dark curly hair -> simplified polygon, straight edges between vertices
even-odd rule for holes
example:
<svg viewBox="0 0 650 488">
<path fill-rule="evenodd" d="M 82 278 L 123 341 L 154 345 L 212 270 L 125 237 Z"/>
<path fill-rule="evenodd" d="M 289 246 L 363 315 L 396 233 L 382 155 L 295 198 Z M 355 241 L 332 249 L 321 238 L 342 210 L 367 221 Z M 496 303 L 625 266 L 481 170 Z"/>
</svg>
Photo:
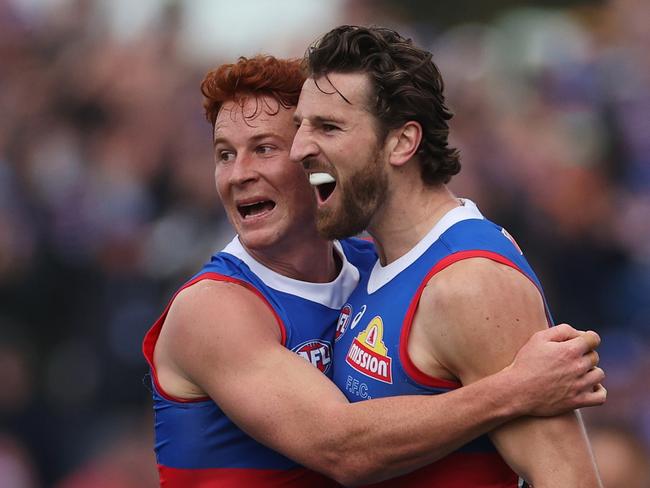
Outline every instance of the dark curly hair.
<svg viewBox="0 0 650 488">
<path fill-rule="evenodd" d="M 267 95 L 275 99 L 283 108 L 289 108 L 297 105 L 302 85 L 305 79 L 300 60 L 296 59 L 279 59 L 272 56 L 258 55 L 251 58 L 240 57 L 236 63 L 221 65 L 207 73 L 201 84 L 201 91 L 204 97 L 203 105 L 206 118 L 213 126 L 223 103 L 230 101 L 240 102 L 250 96 L 257 97 Z M 258 107 L 257 110 L 246 118 L 254 118 L 261 108 L 271 110 L 271 107 Z"/>
<path fill-rule="evenodd" d="M 409 121 L 417 121 L 422 125 L 423 137 L 417 152 L 420 162 L 423 181 L 428 184 L 448 183 L 453 175 L 458 174 L 460 170 L 459 151 L 448 144 L 449 121 L 453 116 L 445 104 L 443 93 L 444 84 L 440 73 L 433 61 L 431 53 L 415 46 L 412 41 L 387 28 L 343 25 L 327 33 L 310 47 L 305 56 L 305 67 L 310 77 L 318 78 L 332 72 L 348 73 L 361 72 L 369 75 L 374 93 L 370 94 L 375 103 L 370 107 L 379 124 L 382 140 L 390 130 L 398 127 Z"/>
</svg>

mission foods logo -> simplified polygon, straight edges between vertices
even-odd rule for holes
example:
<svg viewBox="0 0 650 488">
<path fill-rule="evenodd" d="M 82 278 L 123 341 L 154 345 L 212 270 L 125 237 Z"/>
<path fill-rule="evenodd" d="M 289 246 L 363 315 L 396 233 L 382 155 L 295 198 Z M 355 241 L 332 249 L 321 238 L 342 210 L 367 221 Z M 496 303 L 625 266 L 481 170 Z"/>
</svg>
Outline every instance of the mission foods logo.
<svg viewBox="0 0 650 488">
<path fill-rule="evenodd" d="M 335 335 L 335 342 L 339 342 L 338 341 L 346 331 L 351 319 L 352 309 L 351 305 L 347 304 L 342 308 L 340 313 L 336 328 Z"/>
<path fill-rule="evenodd" d="M 327 373 L 331 366 L 331 356 L 332 350 L 331 345 L 328 341 L 318 340 L 310 340 L 302 343 L 292 349 L 293 351 L 319 369 L 322 373 Z"/>
<path fill-rule="evenodd" d="M 351 367 L 367 376 L 382 382 L 392 384 L 392 358 L 388 356 L 388 351 L 383 341 L 383 337 L 384 329 L 382 320 L 380 316 L 375 316 L 364 330 L 353 340 L 345 360 Z"/>
</svg>

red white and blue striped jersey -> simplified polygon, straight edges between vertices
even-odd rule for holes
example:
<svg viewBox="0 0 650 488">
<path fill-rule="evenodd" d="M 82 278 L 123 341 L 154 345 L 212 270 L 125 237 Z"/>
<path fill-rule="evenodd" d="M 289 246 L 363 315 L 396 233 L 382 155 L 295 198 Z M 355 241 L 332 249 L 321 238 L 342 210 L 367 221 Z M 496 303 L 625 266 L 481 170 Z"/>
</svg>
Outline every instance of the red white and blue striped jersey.
<svg viewBox="0 0 650 488">
<path fill-rule="evenodd" d="M 164 312 L 145 336 L 142 349 L 151 369 L 155 418 L 155 449 L 159 471 L 161 486 L 169 488 L 188 488 L 309 487 L 328 487 L 339 485 L 319 474 L 301 467 L 291 460 L 259 443 L 238 428 L 210 398 L 188 401 L 168 395 L 158 382 L 153 360 L 155 345 L 172 302 L 173 297 Z M 334 243 L 343 264 L 338 277 L 331 283 L 307 283 L 282 276 L 256 261 L 235 238 L 223 251 L 216 254 L 181 290 L 201 280 L 227 281 L 239 284 L 255 293 L 272 310 L 281 331 L 283 345 L 300 355 L 331 377 L 332 344 L 336 322 L 341 307 L 359 281 L 359 268 L 369 269 L 376 257 L 373 246 L 369 243 L 358 239 L 349 239 Z M 254 391 L 249 401 L 256 401 Z"/>
<path fill-rule="evenodd" d="M 517 269 L 526 276 L 541 290 L 539 282 L 514 241 L 505 230 L 484 218 L 473 203 L 466 200 L 463 205 L 448 212 L 418 244 L 405 255 L 383 267 L 377 260 L 369 274 L 362 273 L 359 285 L 343 308 L 338 322 L 334 349 L 333 380 L 351 402 L 398 395 L 428 395 L 444 393 L 462 386 L 458 383 L 431 377 L 418 370 L 409 357 L 407 347 L 410 328 L 424 287 L 433 275 L 455 262 L 474 257 L 487 258 Z M 405 476 L 387 481 L 379 486 L 402 487 L 489 488 L 517 488 L 519 481 L 518 477 L 503 460 L 487 436 L 482 436 L 439 461 Z"/>
</svg>

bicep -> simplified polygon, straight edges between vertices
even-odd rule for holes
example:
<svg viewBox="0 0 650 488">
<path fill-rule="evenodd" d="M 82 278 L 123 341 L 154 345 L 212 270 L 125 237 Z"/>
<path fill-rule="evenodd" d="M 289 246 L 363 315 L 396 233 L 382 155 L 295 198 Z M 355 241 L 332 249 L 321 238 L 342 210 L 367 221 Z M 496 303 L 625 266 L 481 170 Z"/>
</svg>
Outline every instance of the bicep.
<svg viewBox="0 0 650 488">
<path fill-rule="evenodd" d="M 218 284 L 218 301 L 214 299 L 214 291 L 171 310 L 169 319 L 174 330 L 168 340 L 174 344 L 174 360 L 187 376 L 218 404 L 228 417 L 251 436 L 288 456 L 299 457 L 303 447 L 300 434 L 306 439 L 316 423 L 307 421 L 326 413 L 328 405 L 338 405 L 347 402 L 339 390 L 315 367 L 283 346 L 275 316 L 261 299 L 237 285 Z"/>
<path fill-rule="evenodd" d="M 518 351 L 534 333 L 547 327 L 545 308 L 540 292 L 527 277 L 515 270 L 496 263 L 466 263 L 459 276 L 450 278 L 452 293 L 447 289 L 444 297 L 448 303 L 442 315 L 443 325 L 447 331 L 441 350 L 456 376 L 466 385 L 500 370 L 510 364 Z M 592 480 L 595 470 L 588 443 L 580 418 L 575 411 L 560 416 L 547 418 L 524 417 L 508 423 L 492 432 L 490 436 L 500 453 L 516 472 L 534 483 L 536 488 L 546 486 L 583 486 L 579 484 L 572 485 L 568 480 Z M 470 277 L 472 284 L 463 288 L 456 285 L 463 282 L 463 276 Z M 437 313 L 441 314 L 439 301 Z M 585 486 L 597 486 L 591 482 Z"/>
<path fill-rule="evenodd" d="M 429 345 L 440 360 L 463 384 L 468 384 L 501 370 L 512 362 L 516 354 L 535 332 L 548 327 L 544 302 L 540 292 L 527 276 L 515 269 L 483 258 L 474 258 L 454 264 L 436 275 L 426 288 L 421 301 L 422 314 L 430 321 L 427 328 Z"/>
</svg>

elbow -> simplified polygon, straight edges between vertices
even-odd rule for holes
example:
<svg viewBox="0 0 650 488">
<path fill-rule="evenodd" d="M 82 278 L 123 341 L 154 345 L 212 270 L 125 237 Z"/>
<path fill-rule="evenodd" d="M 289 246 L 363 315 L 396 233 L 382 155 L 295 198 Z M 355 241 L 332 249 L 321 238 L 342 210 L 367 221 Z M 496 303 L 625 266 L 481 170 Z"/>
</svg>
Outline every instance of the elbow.
<svg viewBox="0 0 650 488">
<path fill-rule="evenodd" d="M 353 453 L 338 451 L 336 454 L 323 456 L 321 460 L 322 465 L 316 469 L 338 483 L 346 487 L 355 487 L 370 484 L 379 481 L 385 477 L 381 477 L 383 467 L 360 455 Z"/>
<path fill-rule="evenodd" d="M 331 423 L 319 431 L 321 435 L 316 439 L 312 437 L 308 446 L 301 450 L 302 453 L 309 453 L 309 459 L 302 459 L 302 464 L 325 475 L 346 487 L 352 487 L 370 484 L 384 479 L 392 475 L 388 472 L 394 464 L 376 449 L 370 449 L 368 443 L 364 441 L 367 433 L 357 425 L 351 425 L 342 418 L 339 411 L 331 411 L 327 417 Z"/>
<path fill-rule="evenodd" d="M 372 475 L 376 473 L 370 473 L 367 469 L 360 468 L 356 466 L 342 465 L 337 465 L 339 466 L 330 467 L 329 471 L 326 475 L 341 485 L 348 487 L 355 487 L 369 484 L 377 480 Z"/>
</svg>

